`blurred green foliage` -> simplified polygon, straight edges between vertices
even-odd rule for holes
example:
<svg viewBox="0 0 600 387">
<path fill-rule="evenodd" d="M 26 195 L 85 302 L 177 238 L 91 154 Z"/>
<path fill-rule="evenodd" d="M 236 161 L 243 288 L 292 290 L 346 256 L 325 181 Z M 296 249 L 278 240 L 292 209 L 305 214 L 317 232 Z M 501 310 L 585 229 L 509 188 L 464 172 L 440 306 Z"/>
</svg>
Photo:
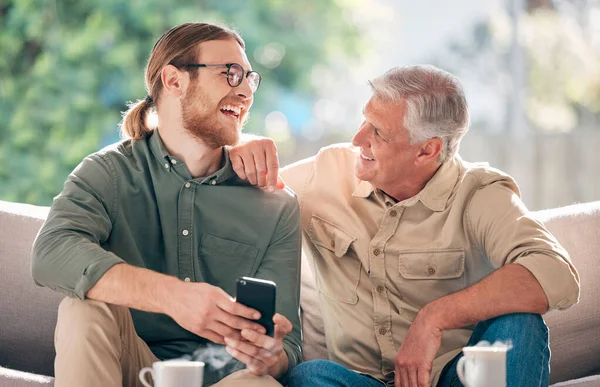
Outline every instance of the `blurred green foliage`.
<svg viewBox="0 0 600 387">
<path fill-rule="evenodd" d="M 83 158 L 103 145 L 118 140 L 117 126 L 128 101 L 144 98 L 143 70 L 150 50 L 162 33 L 177 24 L 193 21 L 222 23 L 237 29 L 246 41 L 248 56 L 254 68 L 263 74 L 263 83 L 257 95 L 247 130 L 260 134 L 270 104 L 284 91 L 289 89 L 308 96 L 312 95 L 311 76 L 313 67 L 330 63 L 338 58 L 357 57 L 364 47 L 357 28 L 344 17 L 344 11 L 356 3 L 349 0 L 290 1 L 286 0 L 201 0 L 195 1 L 173 0 L 0 0 L 0 199 L 46 205 L 58 194 L 67 175 Z"/>
</svg>

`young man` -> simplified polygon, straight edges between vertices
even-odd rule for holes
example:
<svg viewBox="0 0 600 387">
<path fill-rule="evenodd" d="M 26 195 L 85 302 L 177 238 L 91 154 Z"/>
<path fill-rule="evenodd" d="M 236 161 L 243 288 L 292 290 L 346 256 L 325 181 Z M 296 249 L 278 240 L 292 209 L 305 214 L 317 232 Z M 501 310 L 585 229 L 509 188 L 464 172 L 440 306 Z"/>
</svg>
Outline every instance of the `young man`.
<svg viewBox="0 0 600 387">
<path fill-rule="evenodd" d="M 299 210 L 296 198 L 287 190 L 270 196 L 240 180 L 233 171 L 226 146 L 236 143 L 261 80 L 260 75 L 252 70 L 244 51 L 244 42 L 238 34 L 220 26 L 192 22 L 172 28 L 157 41 L 149 57 L 145 77 L 148 97 L 132 106 L 122 120 L 122 133 L 130 138 L 87 157 L 68 178 L 34 244 L 32 255 L 32 275 L 37 283 L 68 295 L 60 304 L 56 334 L 55 386 L 137 386 L 139 370 L 157 360 L 177 358 L 211 342 L 226 345 L 233 371 L 248 367 L 220 381 L 219 387 L 240 383 L 246 385 L 278 385 L 301 359 L 301 339 L 299 317 Z M 248 275 L 277 282 L 277 309 L 274 338 L 255 322 L 259 313 L 232 300 L 236 277 Z M 222 377 L 220 370 L 206 369 L 204 385 L 210 385 Z M 158 127 L 149 127 L 149 115 L 156 113 Z"/>
<path fill-rule="evenodd" d="M 381 386 L 381 382 L 398 386 L 460 386 L 455 369 L 463 347 L 483 340 L 513 342 L 507 358 L 507 386 L 547 386 L 549 373 L 548 331 L 540 315 L 551 309 L 566 309 L 579 300 L 579 277 L 566 252 L 543 226 L 532 218 L 520 200 L 518 187 L 511 177 L 486 165 L 467 163 L 457 154 L 461 139 L 468 129 L 469 116 L 462 86 L 457 78 L 430 65 L 393 68 L 371 83 L 373 95 L 364 109 L 364 120 L 352 142 L 354 146 L 341 144 L 322 149 L 318 155 L 285 168 L 281 177 L 299 196 L 305 250 L 315 275 L 331 361 L 314 361 L 301 364 L 292 373 L 289 386 Z M 264 170 L 268 170 L 269 185 L 275 186 L 277 170 L 260 155 L 272 153 L 273 141 L 262 139 L 238 147 L 230 154 L 237 174 L 259 185 L 266 185 Z"/>
</svg>

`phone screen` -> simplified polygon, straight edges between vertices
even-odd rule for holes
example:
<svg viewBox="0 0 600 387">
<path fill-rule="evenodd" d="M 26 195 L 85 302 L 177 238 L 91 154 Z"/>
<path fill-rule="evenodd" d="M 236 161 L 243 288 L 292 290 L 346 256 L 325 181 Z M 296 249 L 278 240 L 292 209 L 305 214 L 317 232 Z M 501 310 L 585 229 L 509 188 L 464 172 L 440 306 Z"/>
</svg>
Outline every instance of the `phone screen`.
<svg viewBox="0 0 600 387">
<path fill-rule="evenodd" d="M 256 321 L 266 329 L 266 335 L 273 337 L 274 329 L 273 317 L 275 313 L 276 297 L 276 284 L 272 281 L 265 280 L 247 277 L 239 277 L 236 281 L 236 301 L 244 305 L 254 309 L 261 313 L 261 318 Z"/>
</svg>

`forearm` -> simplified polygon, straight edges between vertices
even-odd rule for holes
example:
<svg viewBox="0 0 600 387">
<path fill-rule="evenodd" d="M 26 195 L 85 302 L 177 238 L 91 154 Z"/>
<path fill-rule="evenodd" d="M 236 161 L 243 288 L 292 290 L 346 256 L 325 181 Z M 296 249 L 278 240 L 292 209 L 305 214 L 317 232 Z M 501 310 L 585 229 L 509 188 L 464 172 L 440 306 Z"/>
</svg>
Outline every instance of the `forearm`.
<svg viewBox="0 0 600 387">
<path fill-rule="evenodd" d="M 124 263 L 115 265 L 104 274 L 87 293 L 85 297 L 95 300 L 128 307 L 149 312 L 162 313 L 167 313 L 168 305 L 173 301 L 171 296 L 175 288 L 184 283 L 177 278 L 149 270 Z"/>
<path fill-rule="evenodd" d="M 548 309 L 548 303 L 547 298 L 541 286 L 534 276 L 524 267 L 518 264 L 509 264 L 497 270 L 477 283 L 463 290 L 435 300 L 428 304 L 420 311 L 418 316 L 435 325 L 442 330 L 460 328 L 502 315 L 513 313 L 531 313 L 544 314 Z"/>
</svg>

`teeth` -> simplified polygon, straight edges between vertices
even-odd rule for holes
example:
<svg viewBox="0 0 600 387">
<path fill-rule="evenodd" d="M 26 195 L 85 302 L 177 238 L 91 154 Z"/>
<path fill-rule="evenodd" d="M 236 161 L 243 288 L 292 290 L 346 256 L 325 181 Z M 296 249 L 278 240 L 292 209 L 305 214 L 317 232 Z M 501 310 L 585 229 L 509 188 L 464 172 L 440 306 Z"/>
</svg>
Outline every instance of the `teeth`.
<svg viewBox="0 0 600 387">
<path fill-rule="evenodd" d="M 225 110 L 230 111 L 237 115 L 239 115 L 241 111 L 241 108 L 238 106 L 230 105 L 226 105 L 222 107 L 221 106 L 221 110 Z"/>
<path fill-rule="evenodd" d="M 373 158 L 369 158 L 362 154 L 361 155 L 362 158 L 367 160 L 370 161 L 374 161 L 374 160 Z"/>
</svg>

